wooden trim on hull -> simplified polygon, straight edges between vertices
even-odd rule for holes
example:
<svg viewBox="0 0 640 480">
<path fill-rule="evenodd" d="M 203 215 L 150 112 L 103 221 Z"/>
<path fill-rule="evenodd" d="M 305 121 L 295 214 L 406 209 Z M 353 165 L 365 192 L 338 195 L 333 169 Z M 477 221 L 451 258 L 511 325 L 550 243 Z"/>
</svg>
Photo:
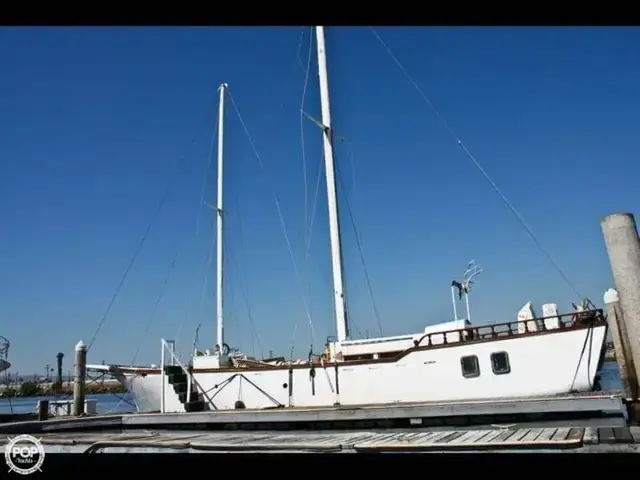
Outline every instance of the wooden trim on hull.
<svg viewBox="0 0 640 480">
<path fill-rule="evenodd" d="M 405 350 L 392 357 L 374 359 L 343 361 L 335 362 L 327 361 L 323 363 L 324 367 L 364 365 L 373 365 L 397 362 L 411 353 L 428 350 L 438 350 L 499 341 L 503 341 L 547 335 L 565 333 L 599 327 L 608 327 L 606 319 L 601 309 L 582 312 L 534 319 L 524 321 L 474 327 L 445 332 L 436 332 L 424 335 L 420 340 L 414 341 L 414 347 Z M 298 364 L 266 365 L 256 367 L 197 368 L 189 367 L 190 371 L 194 373 L 234 373 L 241 372 L 302 369 L 321 365 L 317 363 L 302 363 Z M 158 375 L 162 373 L 162 368 L 122 366 L 114 365 L 110 369 L 123 374 L 138 375 Z M 560 325 L 556 328 L 546 328 L 545 321 L 552 318 L 558 318 Z M 455 334 L 459 335 L 459 341 L 447 342 L 447 334 Z M 444 336 L 443 343 L 433 343 L 433 338 L 437 336 Z M 606 342 L 602 343 L 601 361 L 602 360 Z M 534 330 L 529 326 L 533 323 L 538 329 Z M 524 326 L 524 332 L 518 333 L 521 326 Z M 563 323 L 563 319 L 571 319 Z"/>
</svg>

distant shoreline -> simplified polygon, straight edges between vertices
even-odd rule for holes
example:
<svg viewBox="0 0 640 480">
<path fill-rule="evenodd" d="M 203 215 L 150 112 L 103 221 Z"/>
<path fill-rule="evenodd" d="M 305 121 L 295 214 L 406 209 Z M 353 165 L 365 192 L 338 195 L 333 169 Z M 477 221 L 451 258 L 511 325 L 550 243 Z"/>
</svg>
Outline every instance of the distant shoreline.
<svg viewBox="0 0 640 480">
<path fill-rule="evenodd" d="M 34 382 L 24 382 L 19 385 L 0 385 L 0 398 L 23 398 L 43 396 L 68 395 L 73 395 L 74 382 L 53 383 L 49 382 L 42 383 Z M 87 382 L 85 392 L 87 394 L 122 393 L 126 393 L 126 389 L 121 383 L 116 380 L 106 380 L 102 381 L 93 381 Z"/>
</svg>

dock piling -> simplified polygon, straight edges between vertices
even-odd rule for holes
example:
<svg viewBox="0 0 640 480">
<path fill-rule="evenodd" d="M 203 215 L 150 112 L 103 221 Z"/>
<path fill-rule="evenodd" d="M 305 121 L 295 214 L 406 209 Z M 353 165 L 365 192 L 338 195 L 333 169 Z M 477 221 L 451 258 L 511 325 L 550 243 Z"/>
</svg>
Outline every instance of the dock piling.
<svg viewBox="0 0 640 480">
<path fill-rule="evenodd" d="M 629 337 L 624 320 L 619 300 L 618 292 L 614 289 L 608 289 L 604 296 L 605 309 L 609 326 L 611 330 L 615 352 L 615 356 L 618 366 L 624 394 L 625 398 L 629 398 L 633 399 L 638 398 L 638 385 L 633 363 L 633 360 L 629 346 Z"/>
<path fill-rule="evenodd" d="M 37 406 L 37 412 L 38 420 L 40 421 L 44 421 L 48 419 L 49 413 L 49 400 L 39 400 Z"/>
<path fill-rule="evenodd" d="M 628 343 L 633 365 L 635 378 L 640 378 L 640 356 L 640 241 L 634 217 L 631 213 L 615 213 L 602 219 L 601 226 L 616 288 L 618 292 L 622 316 L 617 317 L 619 322 L 624 324 Z M 637 401 L 637 391 L 634 400 Z M 626 341 L 623 337 L 623 346 Z"/>
<path fill-rule="evenodd" d="M 82 340 L 75 346 L 74 384 L 73 395 L 73 410 L 72 414 L 75 416 L 79 416 L 85 414 L 85 395 L 86 373 L 87 348 Z"/>
</svg>

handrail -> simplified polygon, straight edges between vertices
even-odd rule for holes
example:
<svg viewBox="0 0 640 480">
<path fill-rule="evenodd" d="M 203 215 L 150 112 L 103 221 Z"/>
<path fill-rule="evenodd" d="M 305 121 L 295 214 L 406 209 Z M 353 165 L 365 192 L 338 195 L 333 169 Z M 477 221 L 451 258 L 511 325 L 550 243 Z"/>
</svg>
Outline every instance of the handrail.
<svg viewBox="0 0 640 480">
<path fill-rule="evenodd" d="M 533 331 L 530 326 L 532 323 L 542 331 L 570 328 L 578 323 L 579 320 L 588 319 L 604 320 L 603 312 L 600 308 L 591 310 L 577 311 L 569 313 L 552 315 L 495 324 L 488 324 L 476 326 L 466 326 L 460 329 L 426 333 L 419 339 L 414 341 L 414 348 L 420 346 L 425 339 L 427 340 L 426 346 L 435 346 L 431 338 L 441 334 L 443 338 L 443 344 L 448 344 L 447 334 L 460 334 L 460 338 L 458 341 L 462 342 L 466 340 L 460 332 L 465 332 L 471 334 L 471 339 L 476 339 L 485 337 L 488 335 L 493 337 L 505 334 L 512 336 L 527 334 Z M 546 325 L 545 320 L 558 319 L 558 327 L 550 329 Z M 524 332 L 518 334 L 518 330 L 521 325 L 524 327 Z M 480 333 L 483 331 L 487 331 L 487 333 Z"/>
<path fill-rule="evenodd" d="M 161 339 L 162 344 L 161 357 L 161 376 L 162 380 L 161 391 L 161 413 L 165 413 L 165 400 L 166 390 L 165 373 L 164 369 L 165 365 L 165 348 L 170 354 L 173 362 L 179 366 L 187 376 L 187 394 L 186 398 L 188 402 L 191 398 L 192 386 L 192 382 L 199 388 L 209 403 L 209 405 L 215 409 L 217 409 L 213 403 L 199 383 L 195 378 L 190 370 L 181 363 L 175 353 L 175 343 Z M 173 348 L 169 348 L 170 342 Z"/>
<path fill-rule="evenodd" d="M 191 396 L 191 383 L 192 375 L 182 364 L 177 357 L 175 353 L 175 343 L 164 340 L 166 339 L 161 339 L 162 346 L 161 355 L 161 376 L 162 380 L 161 389 L 161 413 L 165 413 L 166 402 L 165 398 L 166 394 L 165 365 L 165 348 L 171 356 L 172 362 L 173 365 L 178 364 L 186 375 L 187 377 L 187 402 Z M 169 346 L 171 343 L 171 349 Z"/>
</svg>

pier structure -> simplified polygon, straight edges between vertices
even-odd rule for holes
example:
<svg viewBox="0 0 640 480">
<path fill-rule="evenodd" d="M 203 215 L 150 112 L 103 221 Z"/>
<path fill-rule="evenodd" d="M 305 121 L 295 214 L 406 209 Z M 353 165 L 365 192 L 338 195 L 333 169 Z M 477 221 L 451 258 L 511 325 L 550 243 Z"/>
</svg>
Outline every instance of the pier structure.
<svg viewBox="0 0 640 480">
<path fill-rule="evenodd" d="M 616 321 L 609 321 L 614 331 L 614 343 L 618 335 L 621 346 L 617 354 L 624 356 L 623 366 L 619 364 L 624 370 L 623 375 L 626 380 L 640 377 L 640 241 L 634 216 L 629 213 L 616 213 L 601 219 L 601 226 L 610 263 L 618 298 L 612 298 L 609 304 L 619 300 L 619 312 L 612 311 Z M 638 389 L 633 387 L 634 393 L 633 403 L 638 403 Z M 634 368 L 631 375 L 627 374 L 628 368 Z M 626 359 L 625 350 L 629 354 Z"/>
</svg>

